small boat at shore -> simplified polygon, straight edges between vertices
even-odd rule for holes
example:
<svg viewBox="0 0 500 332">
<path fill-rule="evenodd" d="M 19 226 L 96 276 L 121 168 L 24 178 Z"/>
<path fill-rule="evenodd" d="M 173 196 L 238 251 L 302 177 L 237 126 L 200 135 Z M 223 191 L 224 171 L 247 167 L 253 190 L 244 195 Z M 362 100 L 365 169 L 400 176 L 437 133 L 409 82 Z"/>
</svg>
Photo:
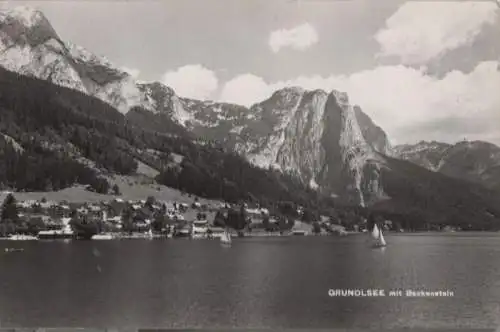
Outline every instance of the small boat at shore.
<svg viewBox="0 0 500 332">
<path fill-rule="evenodd" d="M 5 248 L 4 250 L 6 253 L 11 252 L 22 252 L 25 250 L 22 248 Z"/>
<path fill-rule="evenodd" d="M 91 239 L 94 240 L 111 240 L 115 238 L 112 234 L 108 233 L 99 233 L 101 234 L 97 234 L 93 235 Z"/>
<path fill-rule="evenodd" d="M 51 239 L 49 240 L 58 239 L 71 239 L 75 238 L 75 233 L 71 230 L 64 229 L 62 230 L 54 230 L 40 231 L 38 234 L 38 238 L 41 239 Z"/>
<path fill-rule="evenodd" d="M 38 240 L 38 237 L 29 235 L 19 234 L 13 234 L 15 235 L 11 235 L 6 239 L 10 240 L 19 241 Z"/>
</svg>

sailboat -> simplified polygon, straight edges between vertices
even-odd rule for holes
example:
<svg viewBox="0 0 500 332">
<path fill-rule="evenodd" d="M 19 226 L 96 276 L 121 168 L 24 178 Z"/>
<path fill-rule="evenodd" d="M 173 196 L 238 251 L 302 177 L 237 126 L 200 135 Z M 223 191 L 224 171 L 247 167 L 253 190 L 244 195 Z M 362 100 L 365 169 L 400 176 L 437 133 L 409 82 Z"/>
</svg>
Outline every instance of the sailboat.
<svg viewBox="0 0 500 332">
<path fill-rule="evenodd" d="M 371 234 L 371 235 L 373 242 L 373 247 L 378 248 L 385 247 L 387 244 L 385 240 L 381 229 L 378 228 L 377 224 L 374 224 Z"/>
<path fill-rule="evenodd" d="M 220 238 L 221 244 L 226 245 L 230 245 L 232 243 L 231 236 L 227 229 L 222 234 Z"/>
</svg>

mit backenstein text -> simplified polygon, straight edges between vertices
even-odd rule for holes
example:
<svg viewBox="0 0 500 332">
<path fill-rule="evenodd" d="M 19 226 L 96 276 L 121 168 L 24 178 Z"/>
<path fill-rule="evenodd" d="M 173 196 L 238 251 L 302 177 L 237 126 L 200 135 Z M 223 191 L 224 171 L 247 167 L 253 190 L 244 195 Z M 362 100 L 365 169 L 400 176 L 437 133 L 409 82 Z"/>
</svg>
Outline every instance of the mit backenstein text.
<svg viewBox="0 0 500 332">
<path fill-rule="evenodd" d="M 430 290 L 398 289 L 385 290 L 383 289 L 329 289 L 327 294 L 331 297 L 453 297 L 455 292 L 448 290 Z"/>
</svg>

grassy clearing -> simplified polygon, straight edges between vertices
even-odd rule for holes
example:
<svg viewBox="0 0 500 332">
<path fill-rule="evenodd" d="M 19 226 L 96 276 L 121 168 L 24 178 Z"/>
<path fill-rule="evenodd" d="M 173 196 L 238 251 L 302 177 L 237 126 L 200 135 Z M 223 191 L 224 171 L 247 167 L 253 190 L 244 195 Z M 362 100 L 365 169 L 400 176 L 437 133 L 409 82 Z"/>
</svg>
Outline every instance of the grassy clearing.
<svg viewBox="0 0 500 332">
<path fill-rule="evenodd" d="M 121 196 L 109 195 L 103 195 L 85 190 L 85 186 L 76 186 L 53 192 L 18 192 L 14 193 L 17 200 L 39 200 L 43 198 L 53 201 L 65 201 L 77 203 L 88 202 L 96 202 L 110 200 L 118 197 L 127 200 L 141 200 L 145 199 L 149 196 L 154 196 L 157 200 L 191 204 L 194 202 L 195 196 L 190 197 L 176 189 L 157 184 L 152 180 L 145 176 L 113 176 L 108 179 L 111 185 L 117 184 L 121 192 Z M 219 204 L 220 201 L 211 200 L 199 198 L 200 204 Z"/>
</svg>

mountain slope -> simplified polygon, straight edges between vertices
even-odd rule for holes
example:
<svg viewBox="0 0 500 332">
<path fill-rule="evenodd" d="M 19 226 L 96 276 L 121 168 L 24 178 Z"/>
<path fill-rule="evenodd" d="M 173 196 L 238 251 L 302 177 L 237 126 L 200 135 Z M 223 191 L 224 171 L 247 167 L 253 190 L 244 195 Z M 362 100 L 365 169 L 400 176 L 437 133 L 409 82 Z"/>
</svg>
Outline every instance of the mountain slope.
<svg viewBox="0 0 500 332">
<path fill-rule="evenodd" d="M 500 208 L 498 201 L 500 197 L 498 192 L 487 189 L 480 185 L 452 178 L 399 159 L 387 158 L 388 168 L 382 170 L 381 178 L 385 185 L 385 189 L 391 199 L 377 203 L 373 208 L 398 214 L 407 214 L 407 220 L 402 221 L 419 225 L 423 219 L 430 224 L 455 225 L 465 229 L 483 230 L 488 229 L 500 229 Z"/>
<path fill-rule="evenodd" d="M 377 152 L 389 153 L 390 147 L 385 133 L 378 127 L 357 107 L 350 106 L 346 95 L 334 91 L 330 94 L 320 91 L 306 91 L 296 88 L 285 89 L 277 92 L 267 100 L 249 109 L 236 105 L 208 102 L 179 98 L 173 90 L 159 83 L 137 83 L 126 73 L 118 69 L 105 59 L 97 56 L 76 45 L 62 41 L 41 12 L 25 7 L 20 7 L 0 15 L 0 65 L 10 70 L 42 79 L 80 91 L 108 103 L 127 116 L 128 120 L 145 128 L 165 133 L 185 134 L 187 128 L 194 136 L 217 141 L 228 150 L 234 150 L 245 156 L 256 165 L 263 167 L 274 167 L 298 176 L 303 182 L 328 194 L 347 197 L 350 201 L 364 205 L 384 196 L 376 174 L 380 167 Z"/>
<path fill-rule="evenodd" d="M 112 105 L 125 114 L 132 106 L 141 106 L 153 111 L 154 107 L 144 97 L 133 78 L 128 73 L 116 68 L 105 58 L 96 56 L 79 46 L 62 41 L 54 30 L 50 23 L 40 11 L 27 7 L 19 7 L 12 10 L 0 13 L 0 64 L 5 68 L 23 74 L 46 80 L 61 86 L 71 88 L 96 97 Z"/>
<path fill-rule="evenodd" d="M 487 142 L 477 141 L 463 141 L 452 145 L 438 142 L 423 142 L 413 145 L 402 145 L 395 148 L 396 157 L 409 161 L 433 171 L 436 171 L 451 177 L 462 179 L 481 184 L 489 188 L 500 190 L 500 147 Z"/>
<path fill-rule="evenodd" d="M 251 165 L 241 157 L 233 153 L 227 153 L 209 145 L 200 145 L 192 142 L 190 138 L 178 135 L 164 135 L 135 126 L 121 113 L 106 103 L 77 91 L 57 86 L 48 82 L 23 76 L 0 68 L 0 157 L 0 184 L 5 188 L 20 190 L 52 190 L 64 188 L 76 182 L 86 184 L 95 177 L 102 179 L 117 174 L 135 174 L 139 161 L 161 172 L 157 180 L 172 187 L 209 198 L 221 198 L 229 201 L 250 200 L 263 202 L 292 201 L 305 205 L 322 200 L 319 196 L 296 181 L 277 172 L 267 171 Z M 3 136 L 17 143 L 17 148 Z M 50 166 L 67 164 L 67 167 L 48 167 Z M 29 161 L 29 167 L 19 167 Z"/>
<path fill-rule="evenodd" d="M 335 91 L 329 93 L 320 90 L 309 91 L 296 87 L 290 87 L 275 92 L 270 98 L 247 109 L 242 106 L 224 103 L 208 102 L 179 98 L 179 103 L 183 110 L 190 115 L 185 123 L 186 127 L 197 136 L 210 141 L 216 141 L 227 149 L 236 151 L 258 166 L 264 168 L 274 168 L 298 177 L 312 188 L 317 189 L 326 194 L 347 198 L 348 202 L 364 205 L 385 197 L 382 188 L 378 182 L 378 171 L 384 162 L 379 153 L 391 155 L 391 147 L 386 135 L 359 107 L 350 105 L 346 94 Z M 162 99 L 169 99 L 164 93 Z"/>
</svg>

